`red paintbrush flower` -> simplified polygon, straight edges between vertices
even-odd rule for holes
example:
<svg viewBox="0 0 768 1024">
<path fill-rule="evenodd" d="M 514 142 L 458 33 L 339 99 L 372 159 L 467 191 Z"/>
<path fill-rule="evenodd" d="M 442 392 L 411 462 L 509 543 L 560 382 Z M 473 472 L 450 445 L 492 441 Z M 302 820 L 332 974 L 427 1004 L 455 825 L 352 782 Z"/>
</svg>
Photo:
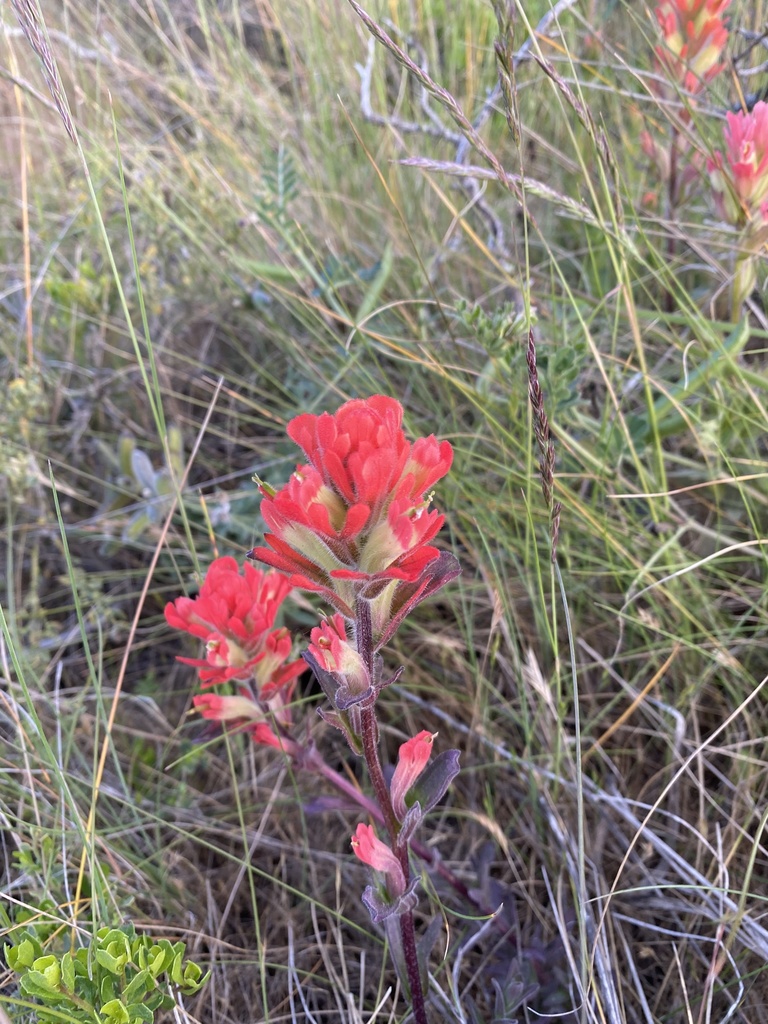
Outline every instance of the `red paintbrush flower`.
<svg viewBox="0 0 768 1024">
<path fill-rule="evenodd" d="M 165 606 L 165 617 L 171 627 L 183 630 L 206 642 L 205 659 L 177 658 L 182 662 L 198 668 L 202 684 L 208 686 L 232 680 L 254 679 L 261 698 L 268 699 L 291 683 L 304 669 L 301 661 L 288 662 L 292 645 L 290 634 L 285 628 L 272 629 L 280 605 L 291 589 L 291 585 L 281 574 L 261 571 L 247 564 L 242 576 L 235 558 L 222 557 L 212 563 L 196 598 L 181 597 Z"/>
<path fill-rule="evenodd" d="M 289 574 L 292 585 L 323 593 L 338 611 L 351 619 L 357 595 L 376 596 L 391 581 L 416 582 L 440 552 L 429 544 L 443 525 L 444 516 L 429 508 L 431 487 L 448 472 L 452 461 L 451 445 L 432 436 L 408 442 L 402 429 L 402 405 L 393 399 L 378 395 L 345 403 L 335 414 L 302 414 L 288 424 L 288 435 L 303 449 L 309 464 L 299 465 L 288 484 L 276 493 L 262 485 L 262 513 L 271 533 L 266 534 L 267 547 L 256 548 L 250 555 Z"/>
<path fill-rule="evenodd" d="M 726 147 L 725 159 L 719 150 L 707 164 L 713 187 L 718 211 L 724 219 L 739 226 L 757 218 L 761 224 L 768 223 L 768 103 L 760 100 L 749 113 L 739 112 L 726 114 L 727 125 L 724 132 Z"/>
<path fill-rule="evenodd" d="M 655 49 L 660 62 L 674 77 L 681 87 L 692 93 L 700 91 L 704 84 L 718 74 L 724 66 L 720 59 L 728 37 L 728 31 L 720 16 L 730 4 L 732 0 L 665 0 L 654 10 L 663 36 L 663 44 Z"/>
</svg>

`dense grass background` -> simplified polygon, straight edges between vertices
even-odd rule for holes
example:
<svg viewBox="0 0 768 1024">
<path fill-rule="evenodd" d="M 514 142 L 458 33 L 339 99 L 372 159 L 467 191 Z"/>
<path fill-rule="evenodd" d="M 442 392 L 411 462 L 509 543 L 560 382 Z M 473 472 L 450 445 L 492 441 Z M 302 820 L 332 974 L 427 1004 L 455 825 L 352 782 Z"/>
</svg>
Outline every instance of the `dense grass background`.
<svg viewBox="0 0 768 1024">
<path fill-rule="evenodd" d="M 355 812 L 313 813 L 307 799 L 326 790 L 238 737 L 211 739 L 187 713 L 196 680 L 173 656 L 195 652 L 165 628 L 162 605 L 194 585 L 215 554 L 243 555 L 262 535 L 254 473 L 280 486 L 297 457 L 283 430 L 290 417 L 379 391 L 402 400 L 410 434 L 435 433 L 453 442 L 456 466 L 435 497 L 449 521 L 441 541 L 461 558 L 464 575 L 403 627 L 388 661 L 407 666 L 402 685 L 381 700 L 386 752 L 420 727 L 440 731 L 439 745 L 461 747 L 463 772 L 424 835 L 456 873 L 499 912 L 499 925 L 484 927 L 450 890 L 426 876 L 420 928 L 435 914 L 445 922 L 431 960 L 441 1017 L 492 1021 L 492 980 L 520 1020 L 767 1021 L 766 675 L 766 319 L 757 293 L 742 324 L 731 323 L 727 299 L 735 236 L 716 219 L 704 174 L 678 209 L 670 210 L 638 137 L 644 127 L 663 143 L 684 102 L 653 90 L 655 22 L 643 2 L 591 0 L 563 7 L 529 46 L 556 69 L 555 79 L 529 59 L 516 68 L 518 146 L 497 103 L 479 134 L 507 171 L 529 180 L 523 204 L 495 181 L 448 173 L 464 148 L 450 115 L 378 44 L 343 0 L 142 0 L 106 5 L 70 0 L 43 5 L 51 48 L 78 137 L 71 141 L 32 50 L 7 5 L 3 12 L 0 246 L 2 556 L 0 694 L 3 935 L 43 911 L 60 924 L 52 943 L 127 919 L 154 935 L 179 938 L 214 975 L 202 994 L 176 1011 L 175 1021 L 374 1020 L 402 1019 L 383 945 L 358 901 L 366 873 L 348 852 Z M 375 0 L 369 11 L 473 120 L 495 82 L 495 12 L 482 0 Z M 552 564 L 524 355 L 530 316 L 557 453 L 555 496 L 563 505 L 558 548 L 562 593 Z M 685 128 L 702 157 L 722 145 L 722 112 L 740 98 L 731 69 L 715 80 Z M 733 0 L 729 56 L 737 57 L 768 19 L 766 0 Z M 307 679 L 299 695 L 320 748 L 354 778 L 360 767 L 313 713 L 318 694 Z M 536 0 L 516 11 L 513 48 L 522 47 L 549 6 Z M 9 974 L 0 974 L 0 1005 L 12 1020 L 29 1020 Z M 285 621 L 305 637 L 317 614 L 301 597 Z M 361 75 L 377 118 L 366 117 Z M 470 146 L 468 164 L 489 166 Z"/>
</svg>

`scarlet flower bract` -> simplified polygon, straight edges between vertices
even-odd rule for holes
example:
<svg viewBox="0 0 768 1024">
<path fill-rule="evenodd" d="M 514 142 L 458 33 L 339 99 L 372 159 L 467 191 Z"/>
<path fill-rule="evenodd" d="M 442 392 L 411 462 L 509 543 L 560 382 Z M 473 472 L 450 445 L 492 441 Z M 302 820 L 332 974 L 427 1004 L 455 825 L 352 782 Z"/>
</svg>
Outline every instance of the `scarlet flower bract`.
<svg viewBox="0 0 768 1024">
<path fill-rule="evenodd" d="M 400 746 L 397 765 L 390 784 L 390 791 L 394 812 L 400 821 L 404 819 L 407 809 L 405 799 L 409 791 L 422 773 L 431 755 L 435 735 L 423 730 Z"/>
<path fill-rule="evenodd" d="M 445 517 L 430 508 L 429 489 L 448 472 L 452 461 L 451 444 L 431 436 L 408 442 L 402 429 L 402 406 L 395 400 L 377 394 L 368 399 L 347 401 L 335 414 L 302 414 L 288 424 L 288 435 L 302 448 L 309 462 L 299 466 L 287 485 L 275 494 L 263 488 L 262 514 L 272 533 L 265 535 L 269 548 L 257 548 L 251 555 L 289 574 L 294 585 L 324 593 L 341 613 L 350 618 L 360 585 L 398 580 L 414 582 L 439 552 L 429 544 L 441 527 Z"/>
<path fill-rule="evenodd" d="M 395 897 L 402 895 L 405 890 L 405 877 L 401 866 L 393 851 L 377 837 L 373 826 L 359 823 L 351 840 L 351 844 L 354 852 L 360 860 L 386 876 L 388 884 L 387 886 L 390 896 Z"/>
<path fill-rule="evenodd" d="M 361 655 L 350 643 L 347 637 L 345 618 L 337 613 L 333 617 L 322 622 L 320 626 L 312 628 L 309 652 L 324 671 L 341 676 L 351 693 L 360 693 L 367 690 L 371 681 Z"/>
<path fill-rule="evenodd" d="M 255 742 L 283 749 L 292 741 L 278 738 L 270 726 L 270 720 L 282 726 L 290 726 L 290 713 L 285 703 L 286 694 L 278 694 L 263 706 L 255 701 L 244 687 L 237 696 L 224 696 L 211 692 L 195 696 L 192 701 L 195 708 L 205 719 L 217 722 L 231 722 L 247 728 Z"/>
<path fill-rule="evenodd" d="M 741 224 L 759 214 L 768 222 L 768 103 L 760 100 L 750 112 L 727 113 L 724 135 L 726 146 L 725 159 L 718 150 L 713 160 L 707 162 L 719 211 L 724 218 L 735 224 Z"/>
<path fill-rule="evenodd" d="M 287 662 L 292 644 L 287 629 L 272 629 L 280 605 L 291 589 L 290 583 L 278 573 L 261 571 L 247 564 L 242 576 L 235 558 L 221 557 L 212 563 L 196 599 L 181 597 L 166 605 L 165 616 L 170 626 L 186 631 L 206 642 L 206 657 L 202 659 L 178 658 L 183 662 L 197 667 L 204 687 L 232 680 L 244 680 L 254 677 L 261 696 L 268 698 L 287 685 L 299 675 L 303 667 L 301 661 Z"/>
<path fill-rule="evenodd" d="M 720 17 L 730 4 L 732 0 L 665 0 L 654 10 L 663 36 L 663 43 L 656 51 L 659 60 L 672 74 L 682 87 L 695 94 L 724 67 L 720 60 L 729 32 Z"/>
</svg>

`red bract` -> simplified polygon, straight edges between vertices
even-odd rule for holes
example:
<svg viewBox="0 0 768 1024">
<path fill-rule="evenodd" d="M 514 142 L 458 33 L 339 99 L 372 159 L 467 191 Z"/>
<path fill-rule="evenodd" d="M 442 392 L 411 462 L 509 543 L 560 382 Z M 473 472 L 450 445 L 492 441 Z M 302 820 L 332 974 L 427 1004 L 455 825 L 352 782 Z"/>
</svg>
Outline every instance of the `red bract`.
<svg viewBox="0 0 768 1024">
<path fill-rule="evenodd" d="M 219 722 L 232 721 L 261 721 L 264 717 L 264 713 L 246 691 L 242 691 L 240 695 L 234 696 L 225 696 L 212 692 L 193 697 L 193 704 L 196 710 L 206 719 Z"/>
<path fill-rule="evenodd" d="M 768 221 L 768 103 L 759 101 L 750 113 L 730 112 L 726 115 L 727 126 L 724 133 L 726 146 L 725 160 L 719 151 L 712 160 L 708 161 L 708 168 L 714 189 L 717 206 L 721 215 L 733 224 L 740 225 L 752 219 L 756 214 L 760 214 L 762 220 Z"/>
<path fill-rule="evenodd" d="M 405 892 L 405 877 L 401 866 L 394 852 L 376 836 L 373 826 L 360 823 L 351 839 L 351 844 L 354 852 L 360 860 L 386 876 L 388 893 L 392 897 L 399 897 Z"/>
<path fill-rule="evenodd" d="M 270 726 L 270 721 L 284 727 L 291 726 L 290 712 L 286 702 L 290 699 L 290 693 L 280 693 L 267 702 L 262 704 L 255 702 L 246 688 L 242 688 L 238 696 L 222 696 L 216 693 L 210 692 L 193 697 L 193 705 L 205 719 L 218 722 L 230 722 L 241 728 L 247 729 L 256 743 L 283 749 L 295 746 L 290 739 L 279 739 Z"/>
<path fill-rule="evenodd" d="M 233 680 L 255 679 L 260 695 L 267 699 L 286 686 L 301 673 L 303 666 L 300 661 L 286 663 L 291 651 L 291 637 L 286 629 L 271 630 L 280 605 L 291 589 L 290 583 L 277 573 L 263 572 L 248 564 L 241 575 L 235 558 L 223 557 L 213 561 L 196 599 L 181 597 L 165 607 L 165 618 L 172 627 L 186 631 L 206 642 L 206 657 L 202 659 L 178 658 L 183 662 L 197 667 L 204 687 Z"/>
<path fill-rule="evenodd" d="M 324 413 L 320 415 L 303 414 L 289 423 L 287 431 L 329 488 L 336 490 L 350 506 L 360 502 L 376 511 L 376 504 L 385 502 L 404 483 L 413 497 L 419 496 L 447 473 L 451 465 L 452 451 L 448 442 L 438 443 L 434 437 L 418 439 L 412 446 L 407 441 L 401 426 L 403 411 L 399 401 L 376 394 L 369 399 L 348 401 L 334 414 Z"/>
<path fill-rule="evenodd" d="M 453 458 L 450 444 L 431 436 L 409 443 L 401 427 L 403 411 L 398 401 L 377 394 L 368 399 L 346 402 L 335 414 L 301 415 L 288 424 L 288 434 L 302 448 L 309 462 L 299 466 L 287 485 L 275 494 L 263 487 L 262 514 L 272 533 L 265 535 L 269 548 L 257 548 L 250 555 L 289 574 L 292 585 L 321 592 L 345 616 L 352 618 L 356 596 L 364 590 L 368 596 L 378 592 L 391 580 L 415 582 L 439 552 L 429 544 L 442 526 L 445 517 L 430 508 L 429 489 L 448 472 Z"/>
<path fill-rule="evenodd" d="M 692 93 L 696 93 L 724 67 L 720 61 L 728 36 L 728 30 L 720 17 L 730 4 L 732 0 L 665 0 L 654 10 L 663 35 L 664 43 L 656 49 L 657 57 L 683 88 Z"/>
<path fill-rule="evenodd" d="M 435 736 L 427 731 L 422 731 L 399 747 L 398 762 L 390 784 L 390 791 L 394 813 L 401 822 L 407 812 L 406 796 L 423 771 L 430 757 Z"/>
<path fill-rule="evenodd" d="M 371 681 L 361 655 L 348 641 L 345 620 L 340 614 L 335 614 L 332 618 L 321 623 L 321 625 L 312 629 L 309 652 L 323 671 L 340 676 L 351 693 L 361 693 L 368 690 Z"/>
</svg>

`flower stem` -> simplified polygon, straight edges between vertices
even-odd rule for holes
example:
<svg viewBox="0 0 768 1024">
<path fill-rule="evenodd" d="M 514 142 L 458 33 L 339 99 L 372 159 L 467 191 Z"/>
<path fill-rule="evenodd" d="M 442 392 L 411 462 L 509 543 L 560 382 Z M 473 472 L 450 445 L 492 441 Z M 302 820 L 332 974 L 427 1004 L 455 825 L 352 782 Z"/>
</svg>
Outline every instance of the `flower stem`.
<svg viewBox="0 0 768 1024">
<path fill-rule="evenodd" d="M 748 299 L 756 284 L 756 272 L 754 258 L 749 255 L 736 259 L 732 288 L 731 321 L 736 324 L 741 317 L 743 305 Z"/>
<path fill-rule="evenodd" d="M 667 195 L 667 224 L 675 224 L 677 220 L 677 210 L 679 195 L 678 163 L 680 134 L 678 128 L 673 125 L 671 131 L 671 138 L 669 154 L 669 171 Z M 668 269 L 674 272 L 674 267 L 676 252 L 676 239 L 674 233 L 670 230 L 667 236 L 667 253 Z M 665 308 L 667 312 L 672 312 L 675 307 L 674 296 L 668 288 L 665 293 Z"/>
<path fill-rule="evenodd" d="M 381 810 L 384 822 L 390 835 L 393 848 L 397 843 L 399 825 L 393 809 L 378 751 L 378 727 L 374 708 L 362 709 L 361 717 L 363 748 L 364 758 L 373 787 L 376 800 Z"/>
<path fill-rule="evenodd" d="M 313 757 L 302 764 L 305 769 L 315 772 L 327 781 L 360 807 L 364 809 L 376 820 L 383 824 L 384 817 L 377 803 L 360 790 L 354 783 L 333 768 L 318 754 L 313 751 Z"/>
<path fill-rule="evenodd" d="M 407 843 L 398 844 L 399 822 L 394 812 L 378 751 L 378 727 L 374 705 L 361 710 L 363 753 L 376 797 L 394 849 L 402 868 L 406 889 L 410 878 L 410 869 Z M 418 961 L 413 914 L 408 912 L 400 916 L 400 925 L 404 958 L 407 973 L 415 1024 L 428 1024 Z M 374 680 L 375 657 L 370 607 L 366 600 L 359 599 L 356 609 L 356 636 L 358 651 L 366 665 L 370 679 Z"/>
</svg>

